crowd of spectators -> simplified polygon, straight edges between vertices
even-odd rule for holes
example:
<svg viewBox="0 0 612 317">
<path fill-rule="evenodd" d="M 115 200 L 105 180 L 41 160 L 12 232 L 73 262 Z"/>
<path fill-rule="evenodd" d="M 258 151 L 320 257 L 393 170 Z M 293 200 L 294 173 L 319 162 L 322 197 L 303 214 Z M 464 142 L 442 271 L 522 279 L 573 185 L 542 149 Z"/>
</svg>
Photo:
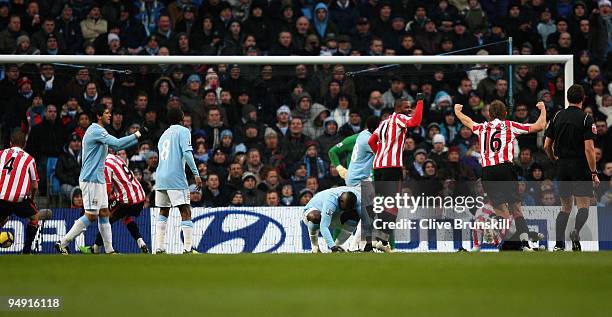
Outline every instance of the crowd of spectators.
<svg viewBox="0 0 612 317">
<path fill-rule="evenodd" d="M 410 65 L 352 76 L 350 72 L 375 66 L 309 65 L 280 66 L 266 65 L 105 65 L 81 67 L 44 64 L 4 64 L 0 73 L 2 146 L 7 148 L 9 132 L 18 128 L 30 133 L 26 150 L 36 158 L 42 182 L 46 182 L 47 168 L 55 168 L 54 176 L 61 183 L 61 192 L 73 206 L 79 202 L 78 177 L 81 160 L 81 140 L 91 121 L 91 106 L 101 103 L 113 110 L 108 132 L 117 138 L 141 129 L 146 138 L 134 148 L 119 152 L 149 194 L 153 188 L 158 157 L 155 146 L 166 127 L 165 112 L 171 107 L 185 110 L 184 125 L 192 131 L 194 155 L 206 185 L 201 191 L 191 187 L 191 199 L 194 206 L 280 206 L 304 205 L 317 191 L 343 183 L 326 152 L 345 137 L 361 131 L 368 116 L 389 116 L 396 98 L 413 100 L 418 91 L 426 94 L 423 125 L 409 132 L 404 157 L 406 179 L 439 181 L 439 193 L 453 181 L 476 181 L 481 174 L 477 141 L 471 130 L 459 124 L 451 108 L 454 103 L 465 104 L 464 111 L 478 123 L 488 119 L 488 104 L 497 98 L 508 105 L 510 119 L 524 123 L 537 119 L 536 101 L 544 100 L 550 117 L 565 106 L 563 65 L 516 65 L 512 74 L 506 65 Z M 13 0 L 0 2 L 0 54 L 171 55 L 305 55 L 309 56 L 410 55 L 437 55 L 461 50 L 461 54 L 507 54 L 507 38 L 513 37 L 514 54 L 574 54 L 574 82 L 582 84 L 588 93 L 583 110 L 595 117 L 597 165 L 603 185 L 597 198 L 599 204 L 611 205 L 612 197 L 608 184 L 612 175 L 612 104 L 612 62 L 612 8 L 609 0 L 445 0 L 423 1 L 334 0 L 326 1 L 302 0 L 110 0 Z M 554 168 L 542 152 L 542 134 L 519 137 L 516 163 L 523 181 L 543 181 L 537 186 L 522 185 L 526 204 L 546 204 L 555 199 Z M 512 82 L 512 101 L 509 96 L 509 78 Z"/>
</svg>

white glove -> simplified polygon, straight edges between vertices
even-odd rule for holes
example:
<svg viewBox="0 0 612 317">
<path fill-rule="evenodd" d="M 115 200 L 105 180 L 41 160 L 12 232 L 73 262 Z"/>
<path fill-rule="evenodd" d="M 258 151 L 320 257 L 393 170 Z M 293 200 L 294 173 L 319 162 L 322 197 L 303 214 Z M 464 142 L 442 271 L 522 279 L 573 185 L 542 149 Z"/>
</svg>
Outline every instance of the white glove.
<svg viewBox="0 0 612 317">
<path fill-rule="evenodd" d="M 347 169 L 340 165 L 339 164 L 336 168 L 336 171 L 337 169 L 339 175 L 342 179 L 346 179 L 347 171 Z"/>
<path fill-rule="evenodd" d="M 141 135 L 140 131 L 137 131 L 133 134 L 137 137 L 135 138 L 140 138 L 141 136 Z"/>
</svg>

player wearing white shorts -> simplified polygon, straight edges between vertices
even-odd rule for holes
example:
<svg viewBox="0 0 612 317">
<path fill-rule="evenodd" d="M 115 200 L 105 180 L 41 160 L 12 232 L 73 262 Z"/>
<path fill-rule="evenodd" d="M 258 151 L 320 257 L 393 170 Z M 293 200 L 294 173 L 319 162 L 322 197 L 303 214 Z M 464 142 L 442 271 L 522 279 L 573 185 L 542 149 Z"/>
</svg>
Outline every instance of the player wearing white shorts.
<svg viewBox="0 0 612 317">
<path fill-rule="evenodd" d="M 110 212 L 108 208 L 108 199 L 104 171 L 106 158 L 109 146 L 117 151 L 135 145 L 141 135 L 139 131 L 131 135 L 118 139 L 110 135 L 103 127 L 110 124 L 111 112 L 103 104 L 97 104 L 94 109 L 97 121 L 88 128 L 83 139 L 82 157 L 83 161 L 79 180 L 79 184 L 82 191 L 85 214 L 79 218 L 65 236 L 55 244 L 56 250 L 62 254 L 68 254 L 67 244 L 84 231 L 93 221 L 98 220 L 98 228 L 103 240 L 104 248 L 106 253 L 116 253 L 113 248 L 111 226 L 109 220 Z"/>
<path fill-rule="evenodd" d="M 196 253 L 192 246 L 193 224 L 191 219 L 190 196 L 187 179 L 185 173 L 185 164 L 186 162 L 195 178 L 196 187 L 200 190 L 202 182 L 193 157 L 190 131 L 179 123 L 183 122 L 184 113 L 179 109 L 170 109 L 167 114 L 168 120 L 171 125 L 162 135 L 158 143 L 159 157 L 159 164 L 156 171 L 155 200 L 155 205 L 160 208 L 160 213 L 157 219 L 156 232 L 156 253 L 165 253 L 165 240 L 168 216 L 171 207 L 178 207 L 181 214 L 181 228 L 184 239 L 184 253 Z"/>
</svg>

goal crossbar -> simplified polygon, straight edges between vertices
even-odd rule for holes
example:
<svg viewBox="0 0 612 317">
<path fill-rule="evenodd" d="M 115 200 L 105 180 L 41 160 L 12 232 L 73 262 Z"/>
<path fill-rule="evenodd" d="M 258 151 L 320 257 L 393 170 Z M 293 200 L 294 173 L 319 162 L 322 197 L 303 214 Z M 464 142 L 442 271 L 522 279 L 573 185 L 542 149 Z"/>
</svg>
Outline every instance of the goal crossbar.
<svg viewBox="0 0 612 317">
<path fill-rule="evenodd" d="M 573 84 L 573 55 L 464 55 L 442 56 L 131 56 L 93 55 L 0 55 L 0 64 L 13 63 L 54 63 L 87 64 L 213 64 L 245 64 L 268 65 L 327 64 L 448 64 L 564 64 L 565 91 Z"/>
</svg>

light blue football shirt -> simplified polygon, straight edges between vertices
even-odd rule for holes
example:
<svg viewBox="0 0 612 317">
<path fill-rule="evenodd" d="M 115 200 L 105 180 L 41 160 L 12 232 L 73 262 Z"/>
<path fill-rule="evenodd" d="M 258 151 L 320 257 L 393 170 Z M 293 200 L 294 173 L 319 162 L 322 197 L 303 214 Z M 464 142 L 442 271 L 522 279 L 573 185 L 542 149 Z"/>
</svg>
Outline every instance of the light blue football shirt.
<svg viewBox="0 0 612 317">
<path fill-rule="evenodd" d="M 332 188 L 317 193 L 309 202 L 305 207 L 306 210 L 313 208 L 321 212 L 320 231 L 328 247 L 331 248 L 335 244 L 330 230 L 330 226 L 333 218 L 338 217 L 342 211 L 339 205 L 339 198 L 342 193 L 349 191 L 353 192 L 357 197 L 356 210 L 362 219 L 361 200 L 361 194 L 359 188 L 344 186 Z"/>
<path fill-rule="evenodd" d="M 128 136 L 118 139 L 109 134 L 105 129 L 96 123 L 92 123 L 87 130 L 82 141 L 82 166 L 79 178 L 80 182 L 89 182 L 102 184 L 106 184 L 104 173 L 105 161 L 108 151 L 109 146 L 117 151 L 124 149 L 137 144 L 137 139 L 135 135 Z"/>
<path fill-rule="evenodd" d="M 350 163 L 345 181 L 347 186 L 355 186 L 359 185 L 361 181 L 371 180 L 371 176 L 373 168 L 374 153 L 368 143 L 371 133 L 370 131 L 366 130 L 360 132 L 357 138 L 352 154 Z"/>
<path fill-rule="evenodd" d="M 194 175 L 199 175 L 193 156 L 190 131 L 186 128 L 180 125 L 172 125 L 163 133 L 158 143 L 159 159 L 159 164 L 156 171 L 156 179 L 155 190 L 183 190 L 188 189 L 188 185 L 185 172 L 185 163 L 188 163 L 190 169 Z"/>
</svg>

